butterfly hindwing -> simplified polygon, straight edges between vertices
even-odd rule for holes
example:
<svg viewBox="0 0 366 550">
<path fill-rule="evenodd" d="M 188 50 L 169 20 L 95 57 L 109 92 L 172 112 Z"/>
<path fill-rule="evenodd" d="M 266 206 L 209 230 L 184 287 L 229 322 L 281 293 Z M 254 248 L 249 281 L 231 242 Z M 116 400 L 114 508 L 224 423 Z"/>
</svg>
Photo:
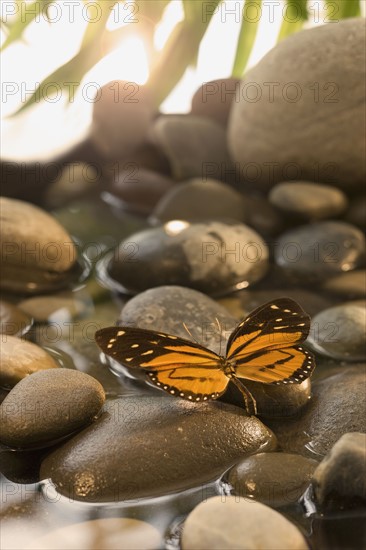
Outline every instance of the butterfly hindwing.
<svg viewBox="0 0 366 550">
<path fill-rule="evenodd" d="M 229 361 L 235 364 L 236 373 L 238 377 L 269 384 L 278 383 L 299 383 L 309 377 L 315 366 L 313 355 L 299 345 L 307 338 L 310 328 L 310 318 L 297 303 L 290 299 L 285 298 L 275 300 L 258 308 L 239 324 L 229 338 L 227 349 L 227 356 Z"/>
<path fill-rule="evenodd" d="M 219 357 L 213 352 L 200 345 L 172 335 L 143 329 L 128 327 L 110 327 L 97 331 L 95 338 L 102 351 L 119 362 L 131 367 L 142 367 L 146 372 L 151 382 L 168 393 L 193 401 L 215 399 L 224 392 L 228 383 L 228 379 L 219 367 Z"/>
</svg>

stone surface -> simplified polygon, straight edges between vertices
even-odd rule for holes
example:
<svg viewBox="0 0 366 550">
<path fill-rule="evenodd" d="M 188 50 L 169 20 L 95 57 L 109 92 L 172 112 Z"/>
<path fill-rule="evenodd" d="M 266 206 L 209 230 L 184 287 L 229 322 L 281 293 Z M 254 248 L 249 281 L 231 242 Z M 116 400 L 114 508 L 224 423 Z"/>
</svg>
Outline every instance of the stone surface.
<svg viewBox="0 0 366 550">
<path fill-rule="evenodd" d="M 308 281 L 309 279 L 324 279 L 330 276 L 355 269 L 361 265 L 364 259 L 366 249 L 365 238 L 362 232 L 353 226 L 344 222 L 332 221 L 325 221 L 298 227 L 279 236 L 275 249 L 275 262 L 288 274 L 303 278 Z"/>
<path fill-rule="evenodd" d="M 163 115 L 156 120 L 153 127 L 153 137 L 163 152 L 169 159 L 173 175 L 176 179 L 181 180 L 197 177 L 208 177 L 221 180 L 232 173 L 234 167 L 227 150 L 225 129 L 220 125 L 207 118 L 190 115 Z"/>
<path fill-rule="evenodd" d="M 52 369 L 32 374 L 21 381 L 11 390 L 0 406 L 0 414 L 2 423 L 1 436 L 1 441 L 12 448 L 25 448 L 40 447 L 51 443 L 72 433 L 93 421 L 103 405 L 105 397 L 103 388 L 99 382 L 90 376 L 81 372 L 67 369 Z"/>
<path fill-rule="evenodd" d="M 49 209 L 59 208 L 74 200 L 90 194 L 96 191 L 97 187 L 101 184 L 102 175 L 100 171 L 98 172 L 95 166 L 82 162 L 73 162 L 63 168 L 62 172 L 51 184 L 45 192 L 44 201 Z"/>
<path fill-rule="evenodd" d="M 336 509 L 343 509 L 349 507 L 366 504 L 366 433 L 345 433 L 334 445 L 330 451 L 316 469 L 313 476 L 314 497 L 321 508 L 329 510 Z"/>
<path fill-rule="evenodd" d="M 314 471 L 318 463 L 314 460 L 299 455 L 287 453 L 271 452 L 273 453 L 260 453 L 247 458 L 241 461 L 230 470 L 226 477 L 227 482 L 232 486 L 232 494 L 253 499 L 273 507 L 294 505 L 300 498 L 310 483 Z"/>
<path fill-rule="evenodd" d="M 245 196 L 245 223 L 262 235 L 269 237 L 276 235 L 284 230 L 284 222 L 283 217 L 279 211 L 263 196 Z"/>
<path fill-rule="evenodd" d="M 62 283 L 69 274 L 77 259 L 77 251 L 71 238 L 63 228 L 52 216 L 41 209 L 31 204 L 13 199 L 1 198 L 0 203 L 2 228 L 0 241 L 1 247 L 2 277 L 1 286 L 4 290 L 22 292 L 31 292 L 39 288 L 51 287 Z"/>
<path fill-rule="evenodd" d="M 249 501 L 245 498 L 217 496 L 199 504 L 189 515 L 185 522 L 182 537 L 182 550 L 201 550 L 206 547 L 215 550 L 257 550 L 261 549 L 272 550 L 307 550 L 308 546 L 302 534 L 296 526 L 279 513 L 265 505 L 258 502 Z"/>
<path fill-rule="evenodd" d="M 358 227 L 363 230 L 365 230 L 366 210 L 366 195 L 360 195 L 351 200 L 347 211 L 345 217 L 345 221 L 346 221 Z"/>
<path fill-rule="evenodd" d="M 337 359 L 348 361 L 359 361 L 366 360 L 365 336 L 366 332 L 366 302 L 361 300 L 359 301 L 347 302 L 322 311 L 313 318 L 308 343 L 311 348 L 318 353 Z"/>
<path fill-rule="evenodd" d="M 71 292 L 62 292 L 51 295 L 43 296 L 38 296 L 26 299 L 19 303 L 19 308 L 26 313 L 34 318 L 35 321 L 40 322 L 46 322 L 53 319 L 62 318 L 66 320 L 76 318 L 86 314 L 90 305 L 78 298 L 78 296 Z"/>
<path fill-rule="evenodd" d="M 247 380 L 242 381 L 255 398 L 259 417 L 267 418 L 282 417 L 289 417 L 297 413 L 307 404 L 311 397 L 311 379 L 307 379 L 300 384 L 284 385 L 276 385 L 264 384 Z M 220 399 L 221 401 L 236 405 L 241 407 L 245 406 L 242 395 L 238 389 L 231 383 L 229 383 L 228 389 Z"/>
<path fill-rule="evenodd" d="M 73 550 L 112 550 L 155 550 L 161 546 L 161 536 L 158 530 L 154 527 L 146 522 L 130 518 L 101 518 L 81 523 L 76 523 L 55 530 L 46 535 L 35 540 L 28 546 L 29 550 Z"/>
<path fill-rule="evenodd" d="M 196 91 L 192 98 L 191 111 L 191 115 L 205 116 L 215 121 L 226 127 L 228 121 L 231 107 L 233 102 L 237 100 L 238 94 L 237 90 L 240 80 L 236 78 L 222 78 L 203 83 Z"/>
<path fill-rule="evenodd" d="M 173 188 L 176 184 L 172 179 L 158 172 L 139 167 L 136 163 L 126 163 L 126 167 L 113 177 L 107 192 L 103 193 L 103 198 L 117 207 L 128 209 L 137 213 L 150 213 L 155 206 L 164 194 Z"/>
<path fill-rule="evenodd" d="M 349 432 L 366 432 L 366 419 L 365 415 L 366 403 L 366 394 L 365 390 L 366 378 L 366 368 L 364 364 L 356 367 L 347 366 L 343 371 L 314 382 L 312 386 L 312 398 L 306 408 L 294 417 L 283 420 L 266 419 L 266 424 L 272 428 L 279 440 L 280 446 L 284 451 L 298 453 L 319 460 L 325 456 L 340 437 Z"/>
<path fill-rule="evenodd" d="M 9 302 L 4 301 L 0 299 L 0 333 L 3 334 L 15 336 L 21 336 L 25 334 L 30 328 L 32 324 L 32 318 L 16 306 Z"/>
<path fill-rule="evenodd" d="M 360 17 L 314 28 L 293 35 L 282 41 L 274 48 L 252 69 L 246 73 L 239 90 L 240 101 L 233 103 L 228 128 L 229 147 L 234 160 L 243 166 L 255 162 L 261 175 L 261 184 L 268 187 L 278 182 L 293 179 L 335 184 L 343 188 L 363 188 L 366 177 L 364 120 L 365 116 L 365 50 L 363 46 L 365 33 L 365 19 Z"/>
<path fill-rule="evenodd" d="M 95 423 L 74 437 L 47 457 L 41 466 L 41 478 L 50 478 L 60 493 L 69 497 L 88 502 L 110 502 L 162 495 L 202 484 L 218 477 L 239 459 L 254 452 L 273 449 L 274 443 L 271 433 L 257 418 L 248 416 L 237 408 L 215 402 L 196 404 L 168 396 L 160 397 L 126 397 L 107 402 L 104 412 Z"/>
<path fill-rule="evenodd" d="M 311 183 L 309 182 L 286 182 L 277 184 L 270 192 L 269 197 L 272 204 L 284 212 L 304 219 L 317 220 L 329 218 L 340 215 L 346 209 L 348 201 L 346 195 L 340 190 L 332 186 Z"/>
<path fill-rule="evenodd" d="M 199 221 L 206 219 L 231 219 L 243 222 L 245 221 L 245 200 L 243 196 L 234 189 L 226 184 L 213 179 L 204 180 L 199 178 L 196 178 L 177 185 L 162 197 L 152 213 L 152 219 L 162 222 L 176 219 L 180 220 Z"/>
<path fill-rule="evenodd" d="M 0 385 L 7 388 L 13 387 L 24 378 L 36 372 L 60 367 L 51 356 L 43 349 L 35 344 L 13 336 L 7 336 L 1 338 L 0 355 Z"/>
<path fill-rule="evenodd" d="M 366 298 L 366 270 L 356 270 L 333 277 L 324 282 L 323 286 L 324 290 L 340 296 L 346 296 L 352 298 Z"/>
<path fill-rule="evenodd" d="M 145 87 L 129 81 L 116 80 L 108 83 L 99 90 L 99 95 L 94 103 L 93 112 L 93 118 L 91 130 L 91 140 L 100 153 L 104 155 L 106 159 L 120 159 L 135 151 L 146 139 L 155 114 L 150 95 Z"/>
<path fill-rule="evenodd" d="M 146 230 L 129 236 L 107 259 L 107 275 L 111 280 L 105 282 L 113 288 L 113 282 L 117 282 L 120 287 L 132 293 L 137 293 L 152 287 L 164 285 L 177 285 L 190 287 L 208 294 L 219 294 L 238 287 L 245 288 L 262 277 L 266 271 L 268 255 L 267 246 L 257 233 L 245 225 L 238 223 L 208 222 L 192 223 L 174 220 L 158 228 Z"/>
</svg>

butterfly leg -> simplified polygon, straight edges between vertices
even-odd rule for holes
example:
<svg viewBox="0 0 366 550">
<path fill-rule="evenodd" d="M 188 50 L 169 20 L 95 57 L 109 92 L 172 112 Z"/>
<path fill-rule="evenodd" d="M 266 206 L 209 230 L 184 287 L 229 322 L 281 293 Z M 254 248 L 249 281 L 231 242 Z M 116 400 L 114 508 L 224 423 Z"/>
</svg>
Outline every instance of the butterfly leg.
<svg viewBox="0 0 366 550">
<path fill-rule="evenodd" d="M 243 385 L 239 379 L 234 376 L 230 379 L 237 387 L 239 389 L 243 396 L 246 410 L 250 416 L 253 415 L 257 415 L 256 399 L 255 401 L 255 399 L 249 390 Z"/>
</svg>

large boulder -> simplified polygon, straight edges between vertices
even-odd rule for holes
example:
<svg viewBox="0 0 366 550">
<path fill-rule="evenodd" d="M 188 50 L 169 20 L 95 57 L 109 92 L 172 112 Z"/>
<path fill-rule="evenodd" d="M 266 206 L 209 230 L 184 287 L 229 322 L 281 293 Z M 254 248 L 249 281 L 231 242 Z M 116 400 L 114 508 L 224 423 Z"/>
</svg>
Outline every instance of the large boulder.
<svg viewBox="0 0 366 550">
<path fill-rule="evenodd" d="M 233 103 L 228 130 L 229 149 L 234 160 L 239 164 L 242 172 L 247 173 L 247 166 L 255 166 L 256 181 L 263 186 L 269 187 L 280 181 L 299 179 L 334 184 L 345 189 L 361 187 L 366 178 L 364 121 L 365 117 L 365 38 L 366 24 L 364 18 L 352 18 L 340 22 L 321 26 L 301 32 L 286 39 L 269 52 L 255 67 L 246 74 L 240 86 L 237 101 Z"/>
</svg>

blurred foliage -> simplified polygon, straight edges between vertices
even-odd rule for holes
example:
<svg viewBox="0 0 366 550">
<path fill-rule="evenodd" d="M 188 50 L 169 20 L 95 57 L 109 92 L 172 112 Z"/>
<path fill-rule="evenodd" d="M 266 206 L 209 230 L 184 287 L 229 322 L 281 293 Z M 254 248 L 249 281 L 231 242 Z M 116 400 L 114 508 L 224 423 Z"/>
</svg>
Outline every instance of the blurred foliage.
<svg viewBox="0 0 366 550">
<path fill-rule="evenodd" d="M 77 85 L 70 86 L 71 82 L 80 83 L 85 74 L 107 53 L 113 48 L 117 41 L 135 32 L 134 25 L 127 24 L 112 31 L 106 29 L 107 22 L 113 9 L 117 7 L 128 7 L 131 22 L 133 22 L 132 14 L 138 14 L 139 30 L 145 43 L 150 65 L 150 75 L 147 85 L 151 91 L 157 106 L 167 97 L 183 76 L 187 68 L 196 62 L 201 42 L 206 32 L 212 18 L 219 9 L 226 10 L 228 14 L 233 11 L 232 0 L 182 0 L 184 17 L 173 29 L 162 51 L 155 52 L 153 41 L 156 26 L 161 20 L 167 5 L 178 0 L 79 0 L 84 3 L 86 9 L 98 9 L 101 16 L 97 21 L 88 23 L 83 35 L 79 52 L 70 60 L 61 66 L 41 82 L 38 88 L 18 112 L 22 111 L 41 99 L 49 86 L 53 83 L 67 90 L 71 101 L 77 89 Z M 263 10 L 262 0 L 243 0 L 241 15 L 241 26 L 232 67 L 232 76 L 240 78 L 244 73 L 254 45 Z M 4 18 L 1 19 L 1 25 L 6 37 L 1 49 L 3 51 L 16 41 L 22 39 L 27 27 L 42 15 L 47 19 L 50 7 L 58 0 L 36 0 L 26 3 L 22 0 L 13 0 L 18 9 L 17 14 L 11 22 Z M 279 41 L 293 33 L 299 31 L 310 17 L 316 17 L 315 10 L 316 3 L 310 0 L 282 0 L 282 22 L 278 36 Z M 324 0 L 325 23 L 361 15 L 361 4 L 363 0 Z"/>
</svg>

